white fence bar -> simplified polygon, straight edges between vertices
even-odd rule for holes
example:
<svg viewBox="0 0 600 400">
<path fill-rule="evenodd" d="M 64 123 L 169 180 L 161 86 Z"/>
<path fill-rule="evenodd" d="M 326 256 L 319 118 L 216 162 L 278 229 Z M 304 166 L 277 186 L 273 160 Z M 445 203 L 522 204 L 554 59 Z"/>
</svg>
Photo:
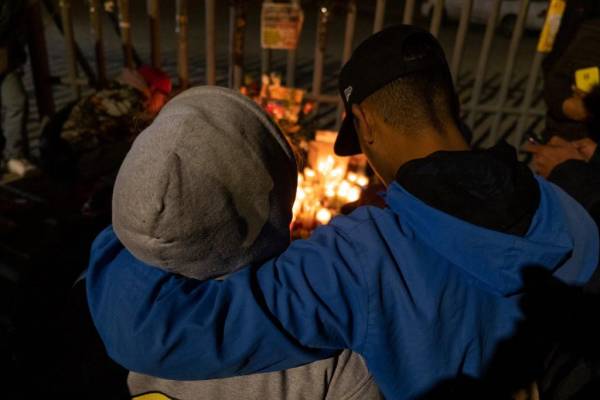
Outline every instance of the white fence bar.
<svg viewBox="0 0 600 400">
<path fill-rule="evenodd" d="M 430 31 L 433 36 L 438 37 L 444 12 L 444 8 L 445 2 L 444 0 L 436 0 L 434 6 L 432 18 L 431 20 Z"/>
<path fill-rule="evenodd" d="M 342 54 L 341 67 L 350 59 L 352 53 L 357 13 L 356 0 L 350 0 L 347 6 L 346 23 L 344 39 L 344 45 Z M 344 111 L 344 108 L 340 98 L 337 99 L 339 103 L 337 112 L 336 131 L 341 127 L 342 115 Z"/>
<path fill-rule="evenodd" d="M 230 18 L 229 33 L 229 87 L 235 89 L 239 89 L 242 83 L 243 75 L 243 62 L 245 35 L 245 11 L 243 2 L 239 0 L 230 0 L 229 7 Z"/>
<path fill-rule="evenodd" d="M 306 95 L 306 99 L 320 103 L 328 103 L 335 104 L 339 103 L 340 97 L 339 99 L 339 95 L 321 94 L 316 95 L 312 93 L 307 93 Z"/>
<path fill-rule="evenodd" d="M 520 143 L 525 130 L 528 117 L 528 111 L 531 108 L 535 90 L 544 57 L 544 53 L 537 52 L 533 61 L 529 75 L 524 98 L 521 107 L 521 115 L 518 122 L 516 130 L 516 135 Z"/>
<path fill-rule="evenodd" d="M 295 87 L 295 80 L 296 58 L 296 49 L 292 49 L 287 52 L 286 78 L 286 85 L 289 87 Z M 291 3 L 300 6 L 300 0 L 291 0 Z M 299 38 L 298 43 L 301 42 Z"/>
<path fill-rule="evenodd" d="M 469 113 L 468 120 L 468 124 L 473 130 L 476 116 L 475 107 L 478 105 L 485 80 L 490 53 L 496 29 L 498 18 L 500 14 L 500 8 L 503 0 L 495 0 L 490 15 L 488 19 L 480 56 L 478 62 L 475 77 L 474 85 L 471 98 L 470 107 L 472 111 Z"/>
<path fill-rule="evenodd" d="M 346 20 L 345 32 L 344 37 L 344 41 L 341 64 L 343 66 L 350 58 L 352 53 L 357 14 L 356 0 L 349 0 L 347 7 Z"/>
<path fill-rule="evenodd" d="M 295 87 L 295 80 L 296 58 L 296 49 L 291 49 L 293 50 L 288 50 L 287 54 L 286 73 L 286 78 L 285 82 L 288 87 Z"/>
<path fill-rule="evenodd" d="M 463 55 L 465 42 L 472 12 L 473 0 L 464 0 L 458 30 L 455 41 L 451 65 L 451 70 L 455 83 L 458 81 Z"/>
<path fill-rule="evenodd" d="M 71 86 L 74 98 L 79 99 L 81 95 L 81 91 L 78 78 L 78 70 L 75 49 L 74 33 L 73 26 L 71 5 L 70 0 L 61 0 L 59 4 L 60 5 L 62 22 L 64 33 L 64 39 L 67 56 L 68 76 L 67 82 Z"/>
<path fill-rule="evenodd" d="M 403 24 L 412 24 L 414 16 L 415 4 L 415 0 L 406 0 L 405 2 L 405 6 L 403 14 Z"/>
<path fill-rule="evenodd" d="M 177 52 L 178 56 L 177 60 L 178 60 L 177 66 L 180 86 L 183 90 L 189 87 L 189 56 L 188 35 L 189 31 L 188 18 L 188 0 L 177 0 L 176 5 L 176 31 L 178 39 L 178 48 Z"/>
<path fill-rule="evenodd" d="M 377 0 L 375 12 L 374 25 L 373 29 L 373 33 L 376 33 L 382 30 L 384 24 L 385 14 L 386 0 Z"/>
<path fill-rule="evenodd" d="M 326 6 L 322 6 L 319 10 L 318 15 L 317 28 L 315 46 L 315 51 L 313 72 L 312 95 L 316 98 L 321 95 L 321 91 L 323 75 L 324 61 L 324 57 L 326 46 L 327 38 L 328 22 L 331 10 L 329 10 Z M 315 112 L 317 111 L 318 103 L 315 107 Z"/>
<path fill-rule="evenodd" d="M 235 88 L 235 76 L 236 72 L 235 57 L 235 46 L 236 16 L 237 18 L 236 1 L 234 0 L 229 0 L 229 30 L 228 34 L 229 38 L 229 59 L 228 86 L 231 88 Z"/>
<path fill-rule="evenodd" d="M 270 71 L 270 69 L 272 53 L 270 49 L 263 49 L 261 55 L 261 73 L 264 74 L 268 74 Z M 269 3 L 274 2 L 271 0 L 264 0 L 263 3 Z"/>
<path fill-rule="evenodd" d="M 494 105 L 488 105 L 482 104 L 474 107 L 467 105 L 463 106 L 463 109 L 467 111 L 471 111 L 489 113 L 491 114 L 497 112 L 497 107 Z M 505 107 L 503 110 L 503 114 L 518 115 L 523 114 L 523 110 L 522 107 Z M 545 110 L 541 109 L 527 109 L 524 114 L 530 116 L 545 116 Z"/>
<path fill-rule="evenodd" d="M 160 5 L 159 0 L 147 0 L 147 12 L 149 20 L 150 43 L 151 47 L 151 63 L 154 68 L 161 68 L 161 58 L 160 35 Z"/>
<path fill-rule="evenodd" d="M 104 51 L 103 36 L 103 23 L 102 25 L 103 8 L 100 0 L 91 0 L 89 7 L 91 23 L 91 28 L 94 46 L 97 74 L 98 79 L 97 84 L 101 89 L 106 83 L 106 60 Z"/>
<path fill-rule="evenodd" d="M 129 0 L 118 0 L 119 22 L 119 26 L 121 38 L 124 57 L 124 64 L 126 68 L 134 69 L 135 65 L 133 51 L 131 28 L 130 8 L 130 4 Z"/>
<path fill-rule="evenodd" d="M 205 18 L 206 22 L 206 85 L 216 85 L 216 45 L 215 22 L 215 0 L 205 0 L 205 6 L 206 14 Z"/>
<path fill-rule="evenodd" d="M 515 29 L 512 36 L 503 77 L 499 92 L 497 103 L 497 110 L 493 119 L 491 131 L 491 137 L 495 138 L 499 129 L 503 114 L 503 108 L 507 102 L 509 88 L 513 73 L 515 62 L 521 39 L 523 34 L 529 8 L 530 0 L 521 0 Z"/>
</svg>

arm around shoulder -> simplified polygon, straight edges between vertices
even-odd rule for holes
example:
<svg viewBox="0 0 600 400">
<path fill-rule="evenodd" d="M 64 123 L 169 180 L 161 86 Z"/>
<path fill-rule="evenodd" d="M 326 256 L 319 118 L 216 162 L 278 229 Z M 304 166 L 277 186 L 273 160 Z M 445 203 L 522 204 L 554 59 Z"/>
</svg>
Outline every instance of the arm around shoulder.
<svg viewBox="0 0 600 400">
<path fill-rule="evenodd" d="M 222 281 L 199 281 L 170 274 L 138 261 L 117 242 L 94 248 L 87 283 L 89 305 L 93 319 L 111 357 L 130 370 L 170 379 L 206 379 L 285 369 L 330 356 L 337 350 L 346 347 L 359 347 L 366 329 L 367 292 L 361 270 L 351 266 L 356 263 L 353 247 L 348 242 L 334 234 L 334 228 L 326 228 L 307 241 L 296 242 L 281 256 L 257 268 L 246 268 Z"/>
</svg>

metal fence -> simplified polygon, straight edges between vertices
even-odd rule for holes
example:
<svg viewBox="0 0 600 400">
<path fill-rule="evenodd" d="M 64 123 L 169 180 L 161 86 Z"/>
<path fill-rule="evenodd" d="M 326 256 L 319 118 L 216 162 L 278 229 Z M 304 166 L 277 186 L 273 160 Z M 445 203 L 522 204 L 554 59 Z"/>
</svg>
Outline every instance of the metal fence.
<svg viewBox="0 0 600 400">
<path fill-rule="evenodd" d="M 471 20 L 474 0 L 463 0 L 455 32 L 445 34 L 454 34 L 452 50 L 448 52 L 452 72 L 460 95 L 465 122 L 473 129 L 475 145 L 486 146 L 503 137 L 518 146 L 527 130 L 540 131 L 543 127 L 544 108 L 541 100 L 540 71 L 543 55 L 537 52 L 531 56 L 531 66 L 524 76 L 515 76 L 515 65 L 523 37 L 531 0 L 519 0 L 518 12 L 500 76 L 489 72 L 490 57 L 495 39 L 503 0 L 494 0 L 490 9 L 476 66 L 472 72 L 464 67 L 465 45 L 473 28 Z M 159 0 L 147 0 L 147 13 L 149 25 L 150 64 L 161 68 L 160 7 L 176 7 L 176 71 L 179 85 L 185 88 L 192 82 L 211 84 L 217 84 L 217 43 L 215 35 L 217 8 L 223 6 L 223 2 L 204 0 L 205 15 L 204 32 L 205 49 L 204 62 L 204 78 L 190 77 L 188 30 L 188 0 L 179 0 L 160 4 Z M 53 16 L 61 15 L 55 22 L 63 34 L 67 69 L 61 83 L 69 86 L 73 97 L 81 96 L 81 86 L 103 87 L 107 78 L 102 19 L 106 18 L 102 0 L 88 0 L 90 29 L 94 44 L 95 68 L 91 67 L 79 48 L 74 34 L 70 0 L 60 0 L 57 7 L 52 0 L 42 0 Z M 334 16 L 325 1 L 311 9 L 305 8 L 305 13 L 317 13 L 317 18 L 311 84 L 306 85 L 309 90 L 308 97 L 318 103 L 322 126 L 334 128 L 339 124 L 341 112 L 340 101 L 336 92 L 326 90 L 336 85 L 324 85 L 325 81 L 336 80 L 336 74 L 327 74 L 325 68 L 328 57 L 327 27 Z M 225 4 L 229 8 L 228 73 L 227 85 L 235 89 L 241 85 L 244 72 L 257 67 L 244 64 L 244 35 L 248 27 L 244 19 L 248 3 L 242 0 L 231 0 Z M 121 41 L 123 66 L 131 67 L 142 62 L 132 43 L 132 23 L 130 0 L 117 0 L 115 12 L 110 14 Z M 396 20 L 386 19 L 386 0 L 369 0 L 374 2 L 373 33 L 381 30 L 385 25 L 402 22 L 410 25 L 422 3 L 415 0 L 405 0 L 402 19 Z M 340 67 L 349 59 L 354 45 L 357 16 L 357 0 L 347 0 L 345 10 L 345 29 Z M 35 85 L 40 116 L 52 110 L 52 99 L 48 97 L 49 88 L 43 88 L 49 81 L 46 68 L 31 64 Z M 429 19 L 429 28 L 433 35 L 440 35 L 446 8 L 445 0 L 434 0 Z M 291 87 L 297 84 L 298 58 L 295 49 L 287 52 L 284 82 Z M 30 44 L 32 57 L 37 65 L 44 54 L 43 30 L 39 30 Z M 272 50 L 261 50 L 260 71 L 264 73 L 272 69 Z M 290 0 L 297 4 L 301 0 Z"/>
</svg>

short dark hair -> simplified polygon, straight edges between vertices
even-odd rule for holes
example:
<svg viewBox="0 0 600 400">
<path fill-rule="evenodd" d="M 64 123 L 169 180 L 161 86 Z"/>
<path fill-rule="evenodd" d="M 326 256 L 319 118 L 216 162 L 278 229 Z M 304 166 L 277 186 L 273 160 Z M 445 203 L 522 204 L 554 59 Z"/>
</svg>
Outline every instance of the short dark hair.
<svg viewBox="0 0 600 400">
<path fill-rule="evenodd" d="M 600 85 L 595 85 L 587 96 L 584 97 L 584 104 L 586 109 L 592 118 L 600 120 Z"/>
<path fill-rule="evenodd" d="M 447 65 L 439 64 L 404 76 L 388 84 L 366 98 L 364 102 L 374 110 L 389 124 L 394 127 L 407 129 L 416 132 L 425 126 L 433 126 L 441 132 L 445 132 L 448 124 L 459 124 L 459 106 L 451 75 Z M 436 50 L 430 40 L 425 36 L 418 35 L 414 38 L 408 39 L 403 48 L 404 58 L 409 59 L 428 57 Z"/>
<path fill-rule="evenodd" d="M 583 101 L 586 109 L 590 117 L 589 124 L 590 134 L 596 141 L 600 140 L 600 85 L 595 85 L 587 96 L 585 96 Z"/>
</svg>

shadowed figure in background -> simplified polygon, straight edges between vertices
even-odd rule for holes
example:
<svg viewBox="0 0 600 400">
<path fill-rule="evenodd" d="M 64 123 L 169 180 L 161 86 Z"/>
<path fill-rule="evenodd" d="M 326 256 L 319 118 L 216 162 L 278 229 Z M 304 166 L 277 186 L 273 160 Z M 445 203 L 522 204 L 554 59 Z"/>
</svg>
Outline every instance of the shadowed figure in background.
<svg viewBox="0 0 600 400">
<path fill-rule="evenodd" d="M 576 140 L 591 136 L 597 139 L 598 133 L 590 132 L 590 126 L 582 121 L 574 120 L 568 113 L 565 104 L 572 95 L 573 77 L 576 70 L 600 64 L 600 47 L 597 43 L 600 39 L 600 3 L 596 0 L 566 0 L 566 9 L 560 23 L 560 27 L 555 39 L 553 49 L 543 62 L 544 86 L 544 99 L 547 106 L 545 139 L 549 140 L 552 136 L 558 136 L 566 140 Z"/>
<path fill-rule="evenodd" d="M 22 67 L 26 60 L 25 43 L 25 34 L 26 30 L 25 17 L 26 1 L 20 0 L 3 0 L 0 4 L 0 104 L 2 109 L 3 119 L 0 125 L 0 177 L 5 171 L 22 176 L 34 171 L 35 168 L 28 159 L 30 155 L 26 126 L 28 111 L 28 99 L 22 80 L 23 74 Z"/>
</svg>

